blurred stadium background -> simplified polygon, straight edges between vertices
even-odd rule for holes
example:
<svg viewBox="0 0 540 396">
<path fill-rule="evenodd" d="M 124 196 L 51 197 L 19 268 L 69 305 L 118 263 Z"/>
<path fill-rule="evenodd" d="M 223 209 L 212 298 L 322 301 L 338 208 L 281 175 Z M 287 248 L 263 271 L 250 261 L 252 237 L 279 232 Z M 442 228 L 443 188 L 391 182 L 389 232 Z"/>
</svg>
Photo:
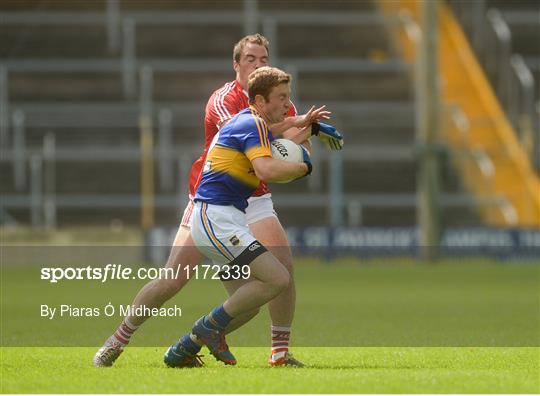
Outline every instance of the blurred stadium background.
<svg viewBox="0 0 540 396">
<path fill-rule="evenodd" d="M 336 243 L 335 230 L 348 230 L 339 248 L 395 246 L 410 249 L 424 241 L 464 245 L 537 249 L 540 244 L 540 94 L 540 8 L 538 0 L 440 1 L 438 25 L 433 28 L 436 52 L 422 51 L 422 2 L 413 0 L 296 1 L 234 0 L 213 1 L 41 0 L 5 0 L 0 3 L 0 87 L 1 190 L 0 217 L 5 241 L 20 231 L 50 235 L 62 230 L 101 229 L 98 234 L 146 231 L 149 244 L 168 244 L 156 227 L 175 228 L 187 200 L 187 175 L 191 164 L 202 150 L 204 103 L 215 88 L 232 79 L 232 45 L 245 34 L 259 31 L 271 40 L 271 62 L 294 75 L 293 100 L 301 112 L 313 104 L 326 104 L 333 113 L 333 122 L 347 137 L 344 151 L 332 154 L 318 146 L 313 176 L 295 183 L 272 187 L 277 209 L 295 244 L 310 247 Z M 421 53 L 438 68 L 438 85 L 428 81 Z M 417 238 L 417 225 L 432 236 Z"/>
</svg>

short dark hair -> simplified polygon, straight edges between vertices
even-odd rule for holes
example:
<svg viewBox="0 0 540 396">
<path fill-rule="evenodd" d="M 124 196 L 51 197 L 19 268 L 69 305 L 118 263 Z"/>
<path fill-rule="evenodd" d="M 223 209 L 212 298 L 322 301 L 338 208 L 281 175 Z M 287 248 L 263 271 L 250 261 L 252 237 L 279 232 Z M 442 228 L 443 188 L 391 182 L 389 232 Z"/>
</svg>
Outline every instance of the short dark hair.
<svg viewBox="0 0 540 396">
<path fill-rule="evenodd" d="M 256 95 L 262 95 L 267 102 L 271 90 L 281 84 L 289 84 L 292 80 L 291 75 L 275 67 L 264 66 L 257 69 L 250 74 L 248 81 L 248 87 L 249 103 L 253 103 Z"/>
<path fill-rule="evenodd" d="M 243 50 L 247 43 L 251 43 L 263 46 L 266 48 L 267 52 L 269 52 L 269 42 L 262 34 L 256 33 L 257 34 L 248 35 L 239 40 L 235 45 L 233 51 L 233 57 L 234 61 L 239 62 Z"/>
</svg>

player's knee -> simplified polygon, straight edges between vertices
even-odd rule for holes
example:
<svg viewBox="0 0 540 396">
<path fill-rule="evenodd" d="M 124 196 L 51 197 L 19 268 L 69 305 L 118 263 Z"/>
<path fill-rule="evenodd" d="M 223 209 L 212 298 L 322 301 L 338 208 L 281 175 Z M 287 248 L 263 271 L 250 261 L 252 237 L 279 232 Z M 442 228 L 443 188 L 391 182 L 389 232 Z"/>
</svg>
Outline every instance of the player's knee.
<svg viewBox="0 0 540 396">
<path fill-rule="evenodd" d="M 275 289 L 277 293 L 279 293 L 284 290 L 288 287 L 291 280 L 291 277 L 287 270 L 283 270 L 276 276 L 273 282 L 273 286 Z"/>
</svg>

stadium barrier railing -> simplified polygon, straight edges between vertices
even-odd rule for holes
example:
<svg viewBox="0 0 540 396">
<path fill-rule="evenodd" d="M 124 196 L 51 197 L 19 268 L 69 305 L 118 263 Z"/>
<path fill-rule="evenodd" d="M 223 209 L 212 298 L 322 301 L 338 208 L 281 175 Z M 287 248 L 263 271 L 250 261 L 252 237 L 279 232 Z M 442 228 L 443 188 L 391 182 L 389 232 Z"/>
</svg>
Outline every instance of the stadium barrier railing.
<svg viewBox="0 0 540 396">
<path fill-rule="evenodd" d="M 30 211 L 33 225 L 55 227 L 58 209 L 75 208 L 82 210 L 98 210 L 102 208 L 137 208 L 142 205 L 140 192 L 128 194 L 101 193 L 89 194 L 58 194 L 56 190 L 56 162 L 85 163 L 96 163 L 107 161 L 133 163 L 135 168 L 141 161 L 140 146 L 116 148 L 118 147 L 80 147 L 72 146 L 56 147 L 54 134 L 47 134 L 44 139 L 43 147 L 27 149 L 23 161 L 29 165 L 29 187 L 27 192 L 3 194 L 1 206 L 6 209 L 13 208 L 26 208 Z M 375 207 L 384 208 L 414 208 L 417 202 L 415 193 L 356 193 L 344 189 L 343 180 L 342 162 L 374 161 L 389 162 L 414 161 L 416 153 L 414 146 L 356 146 L 352 145 L 340 155 L 323 151 L 318 154 L 318 162 L 329 163 L 327 180 L 333 180 L 327 187 L 326 191 L 309 191 L 309 201 L 304 193 L 279 193 L 274 197 L 277 207 L 304 208 L 308 207 L 324 209 L 329 208 L 330 223 L 334 226 L 362 224 L 362 213 L 365 208 Z M 184 190 L 188 183 L 187 174 L 193 160 L 198 156 L 200 149 L 198 145 L 178 146 L 157 145 L 154 149 L 154 158 L 166 159 L 167 168 L 165 172 L 158 172 L 160 181 L 171 172 L 180 175 L 178 190 L 173 194 L 167 192 L 168 188 L 154 187 L 156 191 L 154 206 L 160 208 L 176 208 L 185 206 L 188 200 Z M 504 197 L 493 196 L 488 194 L 473 198 L 471 195 L 463 193 L 442 193 L 441 198 L 441 207 L 492 207 L 496 210 L 503 210 L 508 204 Z M 2 157 L 2 161 L 20 161 L 20 154 L 15 151 L 9 151 Z M 462 157 L 469 154 L 465 152 L 458 155 Z M 475 156 L 472 161 L 478 164 L 478 160 Z M 160 170 L 159 160 L 155 163 Z"/>
</svg>

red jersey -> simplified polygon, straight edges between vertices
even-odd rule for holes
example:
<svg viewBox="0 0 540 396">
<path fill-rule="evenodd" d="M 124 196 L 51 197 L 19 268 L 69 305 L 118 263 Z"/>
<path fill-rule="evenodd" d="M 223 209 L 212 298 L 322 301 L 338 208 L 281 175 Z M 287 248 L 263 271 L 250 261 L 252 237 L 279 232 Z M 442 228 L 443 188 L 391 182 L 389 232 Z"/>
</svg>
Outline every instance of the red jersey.
<svg viewBox="0 0 540 396">
<path fill-rule="evenodd" d="M 189 193 L 193 197 L 200 183 L 202 170 L 210 144 L 220 128 L 234 116 L 242 110 L 249 106 L 247 92 L 243 90 L 239 82 L 235 80 L 227 83 L 212 94 L 206 106 L 204 123 L 205 129 L 205 141 L 204 150 L 200 157 L 193 163 L 189 177 Z M 252 196 L 260 196 L 270 192 L 267 183 L 261 182 Z M 296 109 L 293 103 L 289 110 L 288 116 L 296 116 Z"/>
</svg>

